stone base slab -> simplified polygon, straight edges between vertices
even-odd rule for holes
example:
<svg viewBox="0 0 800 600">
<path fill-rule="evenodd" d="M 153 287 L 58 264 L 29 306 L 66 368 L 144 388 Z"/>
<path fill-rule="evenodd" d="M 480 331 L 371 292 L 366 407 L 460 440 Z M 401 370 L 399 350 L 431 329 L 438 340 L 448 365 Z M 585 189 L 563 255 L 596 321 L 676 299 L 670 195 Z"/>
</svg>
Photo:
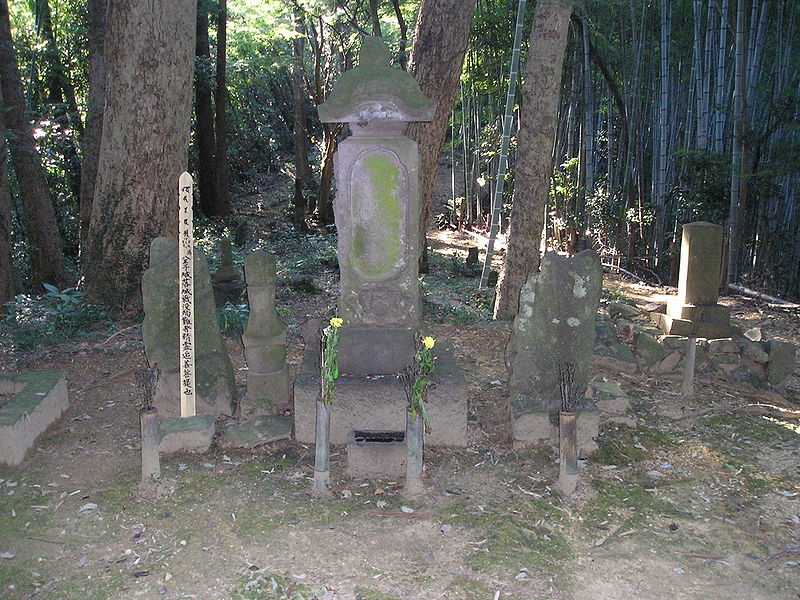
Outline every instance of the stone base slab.
<svg viewBox="0 0 800 600">
<path fill-rule="evenodd" d="M 683 304 L 679 299 L 668 299 L 666 314 L 674 319 L 681 319 L 694 322 L 711 323 L 724 325 L 728 325 L 730 320 L 730 308 L 719 304 L 709 305 Z"/>
<path fill-rule="evenodd" d="M 515 449 L 524 449 L 539 446 L 549 445 L 558 447 L 559 441 L 558 413 L 551 414 L 547 412 L 537 411 L 515 416 L 513 427 L 513 443 Z M 578 411 L 576 419 L 578 457 L 586 457 L 598 448 L 595 440 L 599 435 L 599 414 L 597 408 L 593 406 L 587 406 Z"/>
<path fill-rule="evenodd" d="M 12 396 L 7 402 L 0 407 L 0 464 L 14 467 L 22 463 L 28 450 L 33 447 L 37 438 L 53 423 L 58 420 L 69 405 L 69 398 L 67 384 L 64 373 L 60 371 L 45 371 L 25 374 L 0 373 L 0 394 Z"/>
<path fill-rule="evenodd" d="M 658 313 L 651 313 L 651 317 L 661 331 L 668 335 L 676 335 L 686 337 L 705 338 L 709 339 L 720 338 L 727 338 L 742 334 L 737 327 L 724 323 L 695 322 L 684 319 L 675 318 L 666 314 Z"/>
<path fill-rule="evenodd" d="M 406 473 L 406 467 L 407 449 L 404 431 L 354 431 L 348 433 L 347 444 L 347 474 L 354 477 L 403 477 Z"/>
<path fill-rule="evenodd" d="M 331 418 L 330 441 L 334 444 L 345 444 L 351 430 L 405 430 L 407 401 L 403 386 L 396 374 L 376 377 L 341 376 L 335 383 Z M 467 447 L 467 400 L 466 383 L 462 372 L 456 363 L 451 350 L 438 340 L 434 352 L 437 367 L 432 377 L 436 386 L 429 391 L 427 409 L 432 431 L 426 435 L 426 443 L 434 446 Z M 306 353 L 294 386 L 295 439 L 300 443 L 313 444 L 315 440 L 316 402 L 319 392 L 318 354 L 314 346 L 307 345 Z"/>
<path fill-rule="evenodd" d="M 222 432 L 217 441 L 219 447 L 225 449 L 231 448 L 244 449 L 251 449 L 261 445 L 282 440 L 290 439 L 293 423 L 292 419 L 275 415 L 262 415 L 245 422 L 225 428 Z"/>
<path fill-rule="evenodd" d="M 169 454 L 182 452 L 195 453 L 203 453 L 208 451 L 211 447 L 215 432 L 215 417 L 211 415 L 197 415 L 190 417 L 170 417 L 163 420 L 158 427 L 161 440 L 159 449 L 162 454 Z"/>
</svg>

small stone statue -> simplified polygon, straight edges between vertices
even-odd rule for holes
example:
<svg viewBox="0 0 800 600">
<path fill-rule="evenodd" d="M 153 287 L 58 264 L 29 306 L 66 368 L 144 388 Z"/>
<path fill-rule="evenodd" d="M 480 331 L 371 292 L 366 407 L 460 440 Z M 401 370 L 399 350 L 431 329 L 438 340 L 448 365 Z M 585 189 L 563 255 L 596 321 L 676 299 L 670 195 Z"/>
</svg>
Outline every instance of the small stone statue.
<svg viewBox="0 0 800 600">
<path fill-rule="evenodd" d="M 234 304 L 238 304 L 241 298 L 244 287 L 240 270 L 235 267 L 233 263 L 232 248 L 229 238 L 221 238 L 220 243 L 220 266 L 212 278 L 215 300 L 217 306 L 222 306 L 227 302 Z"/>
<path fill-rule="evenodd" d="M 242 418 L 258 415 L 274 414 L 278 407 L 289 402 L 288 372 L 286 362 L 286 328 L 275 309 L 275 291 L 276 265 L 274 256 L 265 252 L 259 251 L 250 254 L 245 261 L 245 272 L 250 311 L 248 322 L 243 335 L 246 362 L 248 367 L 247 386 L 247 399 L 242 404 Z"/>
</svg>

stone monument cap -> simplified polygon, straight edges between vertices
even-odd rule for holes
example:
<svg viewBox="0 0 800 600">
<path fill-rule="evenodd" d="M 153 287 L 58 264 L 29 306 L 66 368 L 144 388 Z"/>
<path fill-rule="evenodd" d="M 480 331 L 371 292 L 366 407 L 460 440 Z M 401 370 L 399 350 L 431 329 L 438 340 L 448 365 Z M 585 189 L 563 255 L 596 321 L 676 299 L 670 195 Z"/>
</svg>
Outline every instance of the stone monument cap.
<svg viewBox="0 0 800 600">
<path fill-rule="evenodd" d="M 375 36 L 365 36 L 362 42 L 358 66 L 341 74 L 324 104 L 317 107 L 321 122 L 336 122 L 365 123 L 378 120 L 385 121 L 418 122 L 432 121 L 436 106 L 425 97 L 415 79 L 407 72 L 390 66 L 390 51 L 384 40 Z"/>
</svg>

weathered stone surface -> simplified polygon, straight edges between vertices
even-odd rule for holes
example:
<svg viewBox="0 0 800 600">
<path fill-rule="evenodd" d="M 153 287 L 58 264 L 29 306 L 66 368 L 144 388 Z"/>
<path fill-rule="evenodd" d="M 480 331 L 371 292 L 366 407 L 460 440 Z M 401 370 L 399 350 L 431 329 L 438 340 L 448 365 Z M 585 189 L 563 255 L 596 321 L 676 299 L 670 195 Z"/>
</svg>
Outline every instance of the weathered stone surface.
<svg viewBox="0 0 800 600">
<path fill-rule="evenodd" d="M 766 363 L 769 359 L 769 355 L 765 350 L 761 344 L 753 341 L 746 337 L 736 337 L 734 341 L 743 354 L 752 360 L 758 363 Z"/>
<path fill-rule="evenodd" d="M 241 418 L 246 419 L 256 415 L 274 414 L 277 407 L 288 403 L 290 399 L 288 373 L 286 361 L 286 328 L 275 309 L 275 288 L 276 266 L 274 255 L 259 251 L 250 254 L 245 261 L 245 269 L 250 312 L 247 324 L 242 338 L 245 349 L 245 358 L 248 366 L 247 383 L 247 395 L 241 406 Z"/>
<path fill-rule="evenodd" d="M 696 222 L 683 224 L 682 233 L 678 294 L 681 305 L 717 305 L 722 259 L 723 237 L 723 231 L 721 226 L 706 222 Z"/>
<path fill-rule="evenodd" d="M 70 404 L 66 379 L 64 372 L 52 370 L 26 374 L 0 373 L 0 393 L 11 397 L 0 406 L 0 465 L 15 467 L 22 463 L 26 454 L 34 445 L 38 437 L 53 423 L 59 419 Z"/>
<path fill-rule="evenodd" d="M 596 354 L 592 357 L 591 366 L 591 370 L 594 371 L 621 372 L 632 374 L 637 372 L 637 365 L 635 361 L 623 361 L 610 356 L 605 356 Z"/>
<path fill-rule="evenodd" d="M 596 341 L 603 344 L 617 341 L 617 335 L 615 326 L 611 323 L 607 321 L 600 321 L 595 324 L 595 331 Z"/>
<path fill-rule="evenodd" d="M 240 270 L 234 266 L 233 261 L 232 248 L 230 240 L 226 238 L 221 238 L 220 243 L 220 266 L 212 277 L 213 290 L 217 306 L 222 306 L 227 302 L 237 305 L 241 298 L 244 287 Z"/>
<path fill-rule="evenodd" d="M 606 419 L 610 416 L 617 416 L 625 414 L 630 408 L 630 399 L 622 389 L 618 383 L 603 381 L 595 379 L 590 382 L 586 397 L 590 397 L 596 406 L 602 418 Z"/>
<path fill-rule="evenodd" d="M 782 383 L 793 373 L 796 350 L 795 346 L 787 342 L 777 341 L 773 340 L 768 343 L 769 362 L 767 364 L 767 379 L 770 384 L 774 385 L 778 385 Z"/>
<path fill-rule="evenodd" d="M 168 454 L 184 452 L 191 453 L 204 453 L 210 449 L 215 433 L 215 419 L 213 415 L 206 414 L 189 417 L 172 417 L 164 419 L 159 426 L 159 433 L 161 437 L 161 441 L 159 449 L 162 454 Z"/>
<path fill-rule="evenodd" d="M 228 427 L 223 430 L 217 441 L 218 446 L 223 449 L 235 448 L 240 449 L 251 449 L 261 445 L 291 438 L 293 422 L 291 418 L 274 415 L 262 415 L 253 418 L 246 422 Z"/>
<path fill-rule="evenodd" d="M 330 439 L 332 444 L 345 444 L 350 430 L 405 430 L 407 399 L 401 382 L 394 374 L 376 377 L 341 376 L 335 383 L 331 419 Z M 441 340 L 437 340 L 434 350 L 436 369 L 432 377 L 436 385 L 429 393 L 427 410 L 432 430 L 425 436 L 426 444 L 433 446 L 466 447 L 467 443 L 467 390 L 463 373 L 456 363 L 452 351 Z M 309 333 L 306 337 L 306 353 L 294 386 L 295 426 L 295 439 L 301 443 L 313 444 L 315 439 L 316 400 L 319 392 L 318 353 Z"/>
<path fill-rule="evenodd" d="M 624 363 L 630 363 L 633 367 L 634 372 L 636 369 L 636 359 L 632 350 L 626 345 L 620 342 L 614 342 L 612 343 L 595 347 L 594 352 L 596 356 L 609 357 Z"/>
<path fill-rule="evenodd" d="M 519 311 L 514 321 L 507 351 L 510 372 L 509 386 L 517 418 L 526 412 L 544 411 L 551 412 L 560 408 L 558 366 L 562 363 L 570 363 L 575 366 L 574 386 L 584 391 L 588 380 L 587 374 L 595 338 L 595 319 L 599 302 L 602 274 L 599 256 L 593 251 L 584 251 L 570 259 L 551 252 L 543 257 L 539 273 L 532 273 L 521 290 Z"/>
<path fill-rule="evenodd" d="M 764 387 L 764 380 L 749 366 L 745 364 L 741 364 L 727 375 L 734 382 L 746 383 L 754 386 L 755 387 Z"/>
<path fill-rule="evenodd" d="M 745 331 L 743 335 L 752 341 L 757 342 L 761 342 L 763 337 L 762 329 L 759 327 L 754 327 Z"/>
<path fill-rule="evenodd" d="M 318 108 L 322 122 L 348 122 L 352 136 L 339 144 L 335 159 L 335 172 L 338 186 L 335 204 L 341 287 L 337 315 L 344 320 L 339 349 L 340 373 L 357 376 L 400 372 L 411 360 L 414 353 L 414 336 L 420 328 L 421 306 L 418 277 L 420 196 L 419 191 L 419 157 L 416 142 L 404 136 L 405 122 L 431 120 L 435 107 L 424 97 L 411 74 L 389 67 L 389 51 L 382 39 L 367 37 L 363 42 L 359 66 L 342 74 L 325 103 Z"/>
<path fill-rule="evenodd" d="M 607 305 L 607 309 L 610 317 L 615 319 L 620 317 L 625 318 L 630 318 L 638 316 L 642 313 L 638 307 L 625 303 L 612 302 Z"/>
<path fill-rule="evenodd" d="M 664 349 L 652 335 L 642 332 L 637 335 L 635 343 L 635 352 L 640 362 L 645 369 L 649 369 L 658 363 L 662 361 L 666 354 Z"/>
<path fill-rule="evenodd" d="M 179 368 L 178 353 L 179 342 L 178 267 L 178 245 L 176 241 L 158 237 L 152 241 L 150 253 L 150 266 L 142 276 L 142 291 L 145 316 L 141 327 L 146 355 L 150 366 L 159 369 L 153 403 L 160 415 L 167 417 L 180 414 Z M 195 355 L 196 409 L 198 414 L 231 414 L 235 395 L 235 379 L 232 365 L 220 333 L 207 260 L 201 250 L 195 248 L 194 257 Z"/>
<path fill-rule="evenodd" d="M 526 449 L 546 445 L 557 446 L 559 442 L 558 412 L 550 413 L 542 411 L 520 413 L 513 423 L 513 444 L 515 449 Z M 576 413 L 576 438 L 578 456 L 585 457 L 597 449 L 596 439 L 599 434 L 599 414 L 597 408 L 593 405 L 587 405 Z"/>
<path fill-rule="evenodd" d="M 707 338 L 718 338 L 729 337 L 739 334 L 739 329 L 729 324 L 698 322 L 693 322 L 683 319 L 674 318 L 669 315 L 658 313 L 650 313 L 651 318 L 662 332 L 671 335 L 675 335 L 684 337 Z"/>
<path fill-rule="evenodd" d="M 388 432 L 360 431 L 357 439 L 355 430 L 348 434 L 346 445 L 347 453 L 347 474 L 354 477 L 368 477 L 372 476 L 393 477 L 403 477 L 406 473 L 406 460 L 408 452 L 405 440 L 405 431 Z"/>
<path fill-rule="evenodd" d="M 661 375 L 669 373 L 675 370 L 682 360 L 681 352 L 675 351 L 664 358 L 657 364 L 652 367 L 649 371 L 654 375 Z"/>
<path fill-rule="evenodd" d="M 677 351 L 685 352 L 687 342 L 687 338 L 675 335 L 664 335 L 659 338 L 659 341 L 665 350 L 670 351 L 679 350 Z"/>
<path fill-rule="evenodd" d="M 739 353 L 739 346 L 730 338 L 723 338 L 721 339 L 712 339 L 708 341 L 708 348 L 709 352 L 714 354 L 725 353 Z"/>
<path fill-rule="evenodd" d="M 363 38 L 358 67 L 345 72 L 340 75 L 324 104 L 318 107 L 319 117 L 322 122 L 362 123 L 377 120 L 385 120 L 407 122 L 429 121 L 433 119 L 435 107 L 422 93 L 416 80 L 405 71 L 390 66 L 391 55 L 388 46 L 381 38 L 368 36 Z"/>
</svg>

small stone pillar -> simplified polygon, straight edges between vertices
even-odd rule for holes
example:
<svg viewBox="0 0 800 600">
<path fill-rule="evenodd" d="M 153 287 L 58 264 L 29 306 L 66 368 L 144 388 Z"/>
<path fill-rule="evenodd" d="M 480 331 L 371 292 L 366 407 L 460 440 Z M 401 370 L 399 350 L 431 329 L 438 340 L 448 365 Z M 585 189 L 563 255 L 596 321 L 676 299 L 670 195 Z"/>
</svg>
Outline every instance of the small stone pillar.
<svg viewBox="0 0 800 600">
<path fill-rule="evenodd" d="M 679 277 L 678 296 L 667 301 L 666 314 L 654 314 L 654 318 L 661 329 L 667 334 L 689 337 L 720 338 L 733 336 L 736 330 L 729 324 L 730 309 L 717 303 L 719 290 L 722 260 L 723 230 L 721 226 L 706 222 L 695 222 L 683 225 Z"/>
<path fill-rule="evenodd" d="M 390 50 L 380 37 L 367 37 L 363 40 L 358 66 L 340 75 L 326 102 L 318 108 L 321 122 L 348 122 L 352 135 L 339 144 L 335 160 L 337 191 L 335 206 L 341 285 L 338 314 L 344 321 L 339 350 L 339 366 L 343 374 L 356 375 L 397 373 L 410 363 L 414 353 L 414 337 L 421 323 L 421 303 L 418 279 L 420 194 L 419 189 L 419 155 L 416 142 L 403 135 L 407 122 L 431 121 L 436 107 L 422 93 L 417 83 L 409 73 L 390 66 Z"/>
<path fill-rule="evenodd" d="M 275 290 L 276 265 L 274 255 L 259 251 L 250 254 L 245 260 L 245 273 L 250 312 L 243 338 L 245 357 L 248 368 L 246 402 L 242 403 L 242 419 L 257 415 L 274 414 L 278 406 L 288 403 L 289 397 L 288 372 L 286 362 L 286 328 L 275 309 Z"/>
</svg>

